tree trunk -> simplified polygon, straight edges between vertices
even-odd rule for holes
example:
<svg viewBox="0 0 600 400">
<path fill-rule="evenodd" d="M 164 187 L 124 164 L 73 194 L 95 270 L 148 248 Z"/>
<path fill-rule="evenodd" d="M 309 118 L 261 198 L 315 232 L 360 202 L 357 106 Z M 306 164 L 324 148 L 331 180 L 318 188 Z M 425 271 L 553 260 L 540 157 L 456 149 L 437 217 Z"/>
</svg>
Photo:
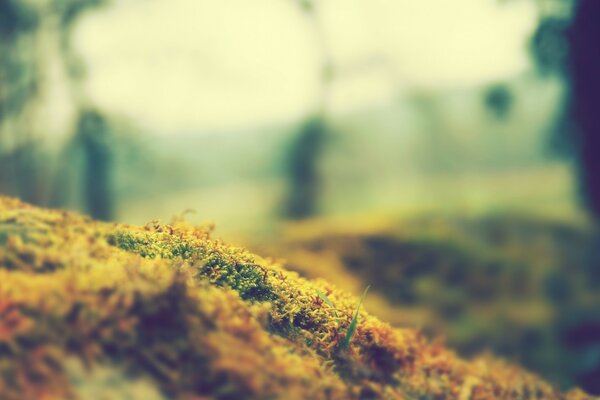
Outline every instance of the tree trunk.
<svg viewBox="0 0 600 400">
<path fill-rule="evenodd" d="M 570 56 L 569 65 L 571 76 L 571 113 L 577 127 L 577 137 L 576 141 L 579 160 L 579 183 L 582 196 L 587 206 L 596 218 L 600 217 L 600 41 L 600 0 L 580 0 L 577 5 L 575 17 L 568 34 L 570 46 Z"/>
</svg>

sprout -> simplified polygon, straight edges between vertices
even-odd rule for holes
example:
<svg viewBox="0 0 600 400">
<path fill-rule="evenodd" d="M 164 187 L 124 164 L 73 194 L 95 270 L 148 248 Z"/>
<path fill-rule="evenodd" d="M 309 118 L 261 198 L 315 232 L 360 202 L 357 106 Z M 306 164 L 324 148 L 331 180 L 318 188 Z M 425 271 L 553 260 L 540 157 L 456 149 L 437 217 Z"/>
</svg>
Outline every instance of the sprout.
<svg viewBox="0 0 600 400">
<path fill-rule="evenodd" d="M 316 288 L 316 292 L 319 298 L 325 303 L 333 309 L 333 312 L 335 316 L 339 323 L 339 318 L 337 313 L 337 309 L 336 308 L 332 302 L 327 296 L 326 294 L 321 291 L 317 289 Z"/>
<path fill-rule="evenodd" d="M 353 318 L 347 331 L 344 340 L 341 345 L 342 350 L 348 347 L 356 329 L 359 311 L 361 306 L 368 291 L 370 287 L 370 285 L 365 288 L 362 294 Z"/>
</svg>

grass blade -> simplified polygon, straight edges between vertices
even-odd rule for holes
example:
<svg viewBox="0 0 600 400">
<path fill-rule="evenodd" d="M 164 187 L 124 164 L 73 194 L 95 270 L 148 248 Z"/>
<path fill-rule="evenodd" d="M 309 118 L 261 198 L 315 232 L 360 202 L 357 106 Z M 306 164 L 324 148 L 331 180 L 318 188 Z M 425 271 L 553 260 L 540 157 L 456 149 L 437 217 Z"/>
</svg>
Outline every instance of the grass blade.
<svg viewBox="0 0 600 400">
<path fill-rule="evenodd" d="M 348 347 L 356 329 L 357 325 L 359 310 L 370 287 L 370 285 L 365 288 L 365 289 L 361 297 L 356 310 L 353 318 L 346 333 L 344 340 L 340 348 L 345 349 Z"/>
<path fill-rule="evenodd" d="M 332 302 L 327 296 L 326 294 L 321 291 L 317 289 L 316 292 L 319 298 L 326 304 L 333 309 L 334 317 L 335 315 L 336 319 L 339 319 L 336 308 Z"/>
<path fill-rule="evenodd" d="M 327 296 L 326 294 L 321 291 L 317 289 L 316 291 L 319 298 L 325 302 L 326 304 L 335 309 L 335 307 L 331 301 Z"/>
</svg>

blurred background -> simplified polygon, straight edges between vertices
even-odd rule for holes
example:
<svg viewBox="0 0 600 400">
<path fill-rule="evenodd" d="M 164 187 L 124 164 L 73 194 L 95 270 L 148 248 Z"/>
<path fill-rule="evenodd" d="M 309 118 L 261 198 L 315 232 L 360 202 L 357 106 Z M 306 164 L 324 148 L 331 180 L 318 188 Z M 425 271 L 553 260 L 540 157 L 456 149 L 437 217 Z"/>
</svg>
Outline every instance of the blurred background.
<svg viewBox="0 0 600 400">
<path fill-rule="evenodd" d="M 596 219 L 600 212 L 600 63 L 600 2 L 591 0 L 0 0 L 0 192 L 37 204 L 80 211 L 100 219 L 138 224 L 183 214 L 192 222 L 215 221 L 219 235 L 267 254 L 287 259 L 288 266 L 309 277 L 323 277 L 356 294 L 367 284 L 374 285 L 366 309 L 398 326 L 419 326 L 431 337 L 442 336 L 465 357 L 487 351 L 523 364 L 563 387 L 581 386 L 593 393 L 600 393 L 600 296 L 595 289 L 600 281 Z"/>
</svg>

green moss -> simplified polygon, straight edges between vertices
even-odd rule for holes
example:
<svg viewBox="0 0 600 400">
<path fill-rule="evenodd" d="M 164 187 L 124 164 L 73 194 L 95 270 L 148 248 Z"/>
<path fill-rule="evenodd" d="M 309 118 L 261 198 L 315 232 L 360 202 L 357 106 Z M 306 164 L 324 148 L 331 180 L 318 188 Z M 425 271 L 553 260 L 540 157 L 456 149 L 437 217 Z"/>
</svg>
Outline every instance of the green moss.
<svg viewBox="0 0 600 400">
<path fill-rule="evenodd" d="M 146 258 L 159 258 L 171 259 L 176 257 L 180 257 L 186 259 L 191 257 L 193 250 L 189 244 L 182 240 L 178 240 L 164 234 L 156 235 L 151 235 L 137 232 L 117 231 L 108 235 L 107 239 L 109 243 L 127 251 L 138 254 Z"/>
<path fill-rule="evenodd" d="M 266 271 L 255 265 L 247 265 L 236 263 L 228 263 L 218 256 L 213 255 L 205 258 L 196 263 L 199 267 L 198 271 L 198 275 L 209 279 L 211 283 L 214 283 L 220 286 L 227 286 L 237 291 L 242 299 L 260 301 L 275 300 L 276 296 L 272 287 L 266 281 Z"/>
<path fill-rule="evenodd" d="M 160 232 L 164 227 L 156 225 L 148 232 L 139 232 L 117 231 L 108 235 L 108 243 L 131 253 L 135 253 L 147 258 L 181 259 L 189 261 L 192 267 L 196 272 L 196 277 L 207 279 L 212 283 L 222 286 L 227 286 L 237 291 L 242 299 L 259 301 L 274 300 L 276 297 L 271 286 L 266 282 L 267 272 L 264 268 L 256 264 L 251 257 L 241 257 L 243 252 L 230 249 L 200 241 L 194 243 L 178 238 L 170 233 Z"/>
</svg>

